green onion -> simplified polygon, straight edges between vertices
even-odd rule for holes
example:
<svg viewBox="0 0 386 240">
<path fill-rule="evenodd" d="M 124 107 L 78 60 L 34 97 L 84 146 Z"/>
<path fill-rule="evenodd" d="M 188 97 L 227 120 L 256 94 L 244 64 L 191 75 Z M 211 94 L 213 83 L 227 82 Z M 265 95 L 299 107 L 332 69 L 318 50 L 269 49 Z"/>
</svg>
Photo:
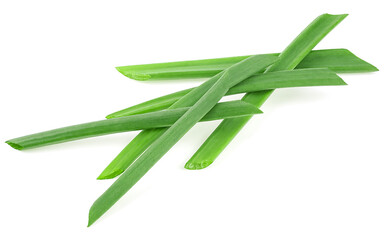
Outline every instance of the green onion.
<svg viewBox="0 0 386 240">
<path fill-rule="evenodd" d="M 93 204 L 89 211 L 88 227 L 101 217 L 143 177 L 197 122 L 225 119 L 185 165 L 186 169 L 201 169 L 211 165 L 254 114 L 262 113 L 259 109 L 276 88 L 347 85 L 336 73 L 355 72 L 370 72 L 379 70 L 370 64 L 358 58 L 346 49 L 312 50 L 321 40 L 345 18 L 348 14 L 338 15 L 323 14 L 308 25 L 287 47 L 282 53 L 264 54 L 213 59 L 152 64 L 117 67 L 118 71 L 131 78 L 144 81 L 149 80 L 198 78 L 211 78 L 197 87 L 180 91 L 151 100 L 108 115 L 108 119 L 65 127 L 16 138 L 6 141 L 13 148 L 22 150 L 91 137 L 129 131 L 142 130 L 101 173 L 98 179 L 106 179 L 121 175 Z M 225 95 L 246 93 L 241 100 L 218 103 Z"/>
<path fill-rule="evenodd" d="M 166 109 L 172 105 L 176 102 L 182 97 L 188 93 L 193 89 L 188 89 L 180 91 L 170 94 L 157 98 L 147 101 L 131 107 L 115 112 L 105 117 L 108 119 L 123 116 L 133 115 L 138 114 L 156 111 Z"/>
<path fill-rule="evenodd" d="M 287 71 L 271 72 L 263 74 L 257 74 L 247 79 L 233 87 L 228 91 L 226 95 L 251 92 L 280 88 L 298 87 L 313 86 L 342 85 L 343 81 L 334 73 L 330 70 L 326 69 L 297 69 L 299 70 Z M 175 102 L 176 102 L 183 96 L 190 92 L 194 88 L 191 88 L 154 99 L 113 113 L 107 116 L 108 119 L 113 118 L 132 115 L 149 112 L 153 110 L 160 110 L 171 106 Z"/>
<path fill-rule="evenodd" d="M 175 62 L 148 64 L 141 65 L 123 66 L 116 68 L 119 72 L 128 77 L 136 80 L 147 81 L 145 80 L 181 79 L 204 78 L 211 77 L 228 67 L 250 56 L 240 56 L 238 57 L 232 57 L 211 59 Z M 304 68 L 328 68 L 333 71 L 340 73 L 347 72 L 370 72 L 377 71 L 377 68 L 357 57 L 348 50 L 346 49 L 327 49 L 323 50 L 316 50 L 312 51 L 298 64 L 297 69 Z M 265 54 L 268 55 L 278 56 L 279 52 L 272 54 Z"/>
<path fill-rule="evenodd" d="M 109 209 L 143 176 L 150 170 L 152 166 L 178 142 L 208 111 L 215 106 L 218 101 L 225 95 L 229 88 L 270 65 L 277 60 L 277 57 L 269 56 L 252 56 L 228 68 L 208 81 L 210 83 L 212 79 L 216 79 L 212 86 L 205 92 L 198 91 L 197 88 L 188 94 L 190 96 L 181 100 L 187 99 L 185 104 L 190 104 L 191 101 L 196 103 L 154 142 L 149 147 L 106 191 L 94 203 L 90 209 L 89 216 L 89 222 L 88 227 L 98 219 Z M 202 95 L 196 99 L 197 95 Z"/>
<path fill-rule="evenodd" d="M 309 53 L 312 49 L 318 43 L 337 25 L 348 15 L 335 15 L 323 14 L 317 18 L 308 26 L 297 37 L 280 55 L 280 60 L 265 71 L 267 72 L 271 71 L 290 70 L 294 69 Z M 185 169 L 201 169 L 210 165 L 225 148 L 243 127 L 252 117 L 241 117 L 225 120 L 224 120 L 185 165 Z M 258 107 L 262 106 L 262 105 L 272 93 L 274 90 L 268 90 L 255 93 L 249 93 L 244 96 L 242 100 L 253 104 Z"/>
<path fill-rule="evenodd" d="M 228 95 L 233 94 L 258 91 L 260 90 L 280 88 L 289 87 L 310 86 L 335 85 L 345 85 L 345 82 L 333 72 L 327 69 L 299 69 L 301 70 L 285 71 L 281 71 L 256 75 L 249 78 L 229 89 L 227 93 Z M 163 130 L 153 129 L 154 130 L 143 131 L 128 144 L 119 154 L 103 171 L 97 179 L 108 179 L 116 177 L 120 174 L 135 161 L 135 159 L 141 155 L 151 143 L 155 141 L 163 132 Z M 111 116 L 120 117 L 125 116 L 125 112 L 123 111 Z"/>
<path fill-rule="evenodd" d="M 187 107 L 180 107 L 182 108 L 171 109 L 155 112 L 136 115 L 81 124 L 52 130 L 20 137 L 6 141 L 10 146 L 16 149 L 21 150 L 38 147 L 75 140 L 92 137 L 115 133 L 147 129 L 167 127 L 173 124 L 190 109 Z M 252 105 L 241 101 L 230 101 L 228 102 L 219 103 L 200 120 L 205 121 L 209 121 L 239 116 L 246 116 L 262 112 Z"/>
<path fill-rule="evenodd" d="M 333 71 L 339 73 L 344 73 L 367 72 L 378 71 L 378 69 L 372 65 L 357 57 L 347 49 L 329 49 L 325 50 L 315 50 L 311 52 L 298 64 L 297 69 L 306 68 L 328 68 Z M 159 79 L 153 73 L 162 72 L 166 78 L 171 78 L 175 76 L 175 72 L 180 72 L 185 73 L 181 76 L 191 76 L 188 78 L 193 78 L 194 75 L 189 75 L 190 68 L 194 68 L 194 71 L 200 71 L 205 68 L 216 68 L 217 70 L 211 73 L 216 74 L 223 66 L 224 62 L 238 62 L 235 60 L 245 59 L 248 56 L 236 57 L 221 59 L 215 59 L 187 61 L 189 67 L 185 67 L 181 62 L 163 63 L 120 67 L 124 73 L 125 72 L 137 71 L 137 74 L 148 74 L 151 79 Z M 126 115 L 130 115 L 154 111 L 168 108 L 175 102 L 190 91 L 192 89 L 187 89 L 148 101 L 108 115 L 106 118 L 112 118 Z M 206 76 L 210 77 L 211 75 Z"/>
</svg>

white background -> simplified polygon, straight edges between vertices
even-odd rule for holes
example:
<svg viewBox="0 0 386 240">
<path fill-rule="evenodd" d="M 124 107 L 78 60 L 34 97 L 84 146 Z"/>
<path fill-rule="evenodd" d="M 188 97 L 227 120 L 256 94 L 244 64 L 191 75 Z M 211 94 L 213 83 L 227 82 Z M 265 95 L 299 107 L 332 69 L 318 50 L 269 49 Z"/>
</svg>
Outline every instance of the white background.
<svg viewBox="0 0 386 240">
<path fill-rule="evenodd" d="M 124 65 L 278 52 L 284 49 L 301 30 L 318 15 L 326 12 L 334 14 L 349 13 L 348 17 L 315 48 L 346 48 L 379 68 L 380 73 L 341 75 L 350 86 L 277 90 L 262 108 L 265 113 L 253 119 L 211 167 L 200 171 L 188 171 L 182 167 L 219 122 L 198 124 L 127 194 L 104 216 L 90 228 L 86 228 L 89 208 L 95 199 L 109 187 L 113 181 L 97 181 L 96 177 L 124 146 L 134 137 L 136 133 L 125 133 L 67 143 L 21 152 L 1 143 L 0 176 L 0 239 L 252 239 L 386 239 L 386 199 L 385 106 L 386 100 L 384 23 L 386 19 L 381 1 L 238 1 L 39 1 L 3 1 L 0 6 L 1 141 L 31 133 L 79 123 L 102 119 L 106 114 L 167 93 L 197 85 L 198 81 L 137 82 L 120 75 L 113 67 Z"/>
</svg>

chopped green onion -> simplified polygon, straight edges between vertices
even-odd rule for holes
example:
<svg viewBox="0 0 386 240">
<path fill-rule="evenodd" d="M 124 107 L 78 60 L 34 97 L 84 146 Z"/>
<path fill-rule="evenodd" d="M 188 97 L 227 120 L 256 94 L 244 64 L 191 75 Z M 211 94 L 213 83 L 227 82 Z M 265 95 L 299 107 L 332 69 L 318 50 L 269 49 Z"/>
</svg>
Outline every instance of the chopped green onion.
<svg viewBox="0 0 386 240">
<path fill-rule="evenodd" d="M 115 133 L 147 129 L 167 127 L 173 124 L 190 109 L 187 107 L 180 107 L 182 108 L 171 109 L 148 113 L 124 117 L 120 118 L 103 120 L 66 127 L 38 133 L 16 138 L 6 141 L 11 147 L 20 150 L 45 146 L 69 141 L 98 136 Z M 261 111 L 252 105 L 241 101 L 231 101 L 227 102 L 219 103 L 200 120 L 205 121 L 209 121 L 239 116 L 246 116 L 254 114 L 261 113 Z"/>
<path fill-rule="evenodd" d="M 250 56 L 239 56 L 237 57 L 231 57 L 200 60 L 173 62 L 137 65 L 116 67 L 119 72 L 128 77 L 136 80 L 147 81 L 145 80 L 182 79 L 205 78 L 211 77 L 232 65 Z M 338 73 L 353 72 L 370 72 L 377 71 L 377 68 L 357 57 L 348 50 L 346 49 L 326 49 L 324 50 L 316 50 L 312 51 L 298 64 L 297 69 L 306 68 L 327 68 Z M 279 52 L 272 54 L 265 54 L 268 55 L 278 56 Z"/>
<path fill-rule="evenodd" d="M 277 57 L 269 56 L 253 56 L 233 65 L 206 82 L 211 82 L 216 79 L 207 91 L 203 92 L 198 88 L 192 91 L 179 101 L 190 105 L 192 101 L 196 103 L 155 141 L 149 147 L 102 195 L 96 200 L 90 209 L 89 216 L 89 222 L 88 227 L 98 219 L 109 209 L 141 178 L 150 170 L 152 166 L 176 144 L 202 117 L 206 115 L 226 93 L 231 87 L 270 65 L 277 60 Z M 201 86 L 206 84 L 204 82 Z"/>
<path fill-rule="evenodd" d="M 341 15 L 335 15 L 323 14 L 317 18 L 298 35 L 287 47 L 280 55 L 280 60 L 276 63 L 268 68 L 265 72 L 285 70 L 291 70 L 295 68 L 327 34 L 347 16 L 347 14 Z M 210 165 L 225 148 L 243 127 L 252 117 L 241 117 L 239 118 L 234 118 L 223 121 L 186 164 L 185 169 L 201 169 Z M 244 96 L 242 100 L 253 104 L 258 107 L 262 106 L 262 105 L 272 93 L 274 90 L 268 90 L 255 93 L 249 93 Z"/>
</svg>

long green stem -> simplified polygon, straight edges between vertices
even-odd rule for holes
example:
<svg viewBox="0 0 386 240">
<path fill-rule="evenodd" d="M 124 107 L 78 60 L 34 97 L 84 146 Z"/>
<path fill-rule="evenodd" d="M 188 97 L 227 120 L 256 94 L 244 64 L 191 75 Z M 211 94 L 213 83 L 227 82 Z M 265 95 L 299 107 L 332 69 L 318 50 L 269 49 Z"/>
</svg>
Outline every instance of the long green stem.
<svg viewBox="0 0 386 240">
<path fill-rule="evenodd" d="M 117 70 L 127 77 L 137 80 L 145 81 L 150 80 L 176 79 L 177 80 L 182 79 L 205 78 L 211 77 L 228 67 L 250 56 L 239 56 L 237 57 L 232 57 L 211 59 L 187 61 L 161 63 L 127 66 L 117 67 Z M 343 72 L 367 72 L 378 71 L 375 67 L 368 63 L 356 57 L 356 56 L 346 49 L 327 49 L 323 50 L 313 50 L 298 64 L 297 69 L 304 68 L 328 68 L 333 71 L 342 73 Z M 278 56 L 279 52 L 272 54 L 266 54 L 269 55 Z"/>
<path fill-rule="evenodd" d="M 67 141 L 117 132 L 139 130 L 153 128 L 160 126 L 170 126 L 176 119 L 185 109 L 178 109 L 178 111 L 173 111 L 169 110 L 137 115 L 117 121 L 106 121 L 106 120 L 62 128 L 9 140 L 8 143 L 18 149 L 23 149 L 42 146 Z M 344 81 L 331 71 L 326 69 L 304 69 L 292 71 L 281 71 L 269 74 L 264 74 L 256 75 L 242 82 L 229 90 L 227 94 L 231 94 L 242 93 L 267 89 L 286 87 L 307 86 L 338 85 L 345 85 Z M 239 101 L 218 104 L 203 120 L 219 119 L 252 114 L 254 109 L 244 103 Z M 209 81 L 202 85 L 208 87 L 210 83 Z M 180 104 L 173 107 L 184 107 Z M 145 145 L 141 143 L 141 148 Z M 130 159 L 124 160 L 129 161 Z"/>
<path fill-rule="evenodd" d="M 349 51 L 345 49 L 330 49 L 326 50 L 315 50 L 306 56 L 304 60 L 300 62 L 296 69 L 311 68 L 327 68 L 337 73 L 343 73 L 366 72 L 377 71 L 377 68 L 357 57 Z M 137 114 L 161 110 L 169 107 L 180 98 L 192 90 L 191 89 L 187 89 L 150 100 L 134 106 L 110 114 L 105 118 L 111 118 Z M 199 61 L 192 61 L 188 67 L 180 66 L 175 66 L 176 63 L 148 64 L 143 66 L 146 70 L 136 70 L 135 66 L 128 66 L 130 71 L 147 71 L 147 73 L 152 72 L 161 72 L 166 76 L 175 76 L 173 71 L 177 71 L 175 68 L 179 71 L 186 72 L 185 76 L 191 71 L 189 67 L 194 67 L 195 70 L 200 71 L 204 68 L 210 67 L 218 62 L 216 59 L 208 59 L 203 62 Z M 202 65 L 207 63 L 208 61 L 210 66 Z"/>
<path fill-rule="evenodd" d="M 136 115 L 113 119 L 104 120 L 76 125 L 24 136 L 6 141 L 11 146 L 16 149 L 21 150 L 38 147 L 75 140 L 109 134 L 130 131 L 167 127 L 173 124 L 190 109 L 187 107 L 182 107 L 180 108 L 172 109 Z M 245 116 L 260 113 L 258 109 L 252 105 L 241 101 L 231 101 L 229 102 L 219 103 L 206 115 L 200 120 L 205 121 L 217 120 L 237 116 Z"/>
<path fill-rule="evenodd" d="M 253 56 L 233 65 L 206 82 L 211 82 L 215 79 L 213 83 L 207 91 L 201 92 L 198 87 L 178 102 L 185 102 L 184 104 L 191 104 L 192 101 L 196 103 L 154 142 L 149 147 L 106 191 L 94 203 L 90 209 L 89 216 L 89 226 L 98 219 L 110 208 L 143 176 L 150 170 L 152 166 L 178 142 L 208 111 L 215 106 L 218 101 L 222 98 L 231 87 L 259 71 L 267 67 L 277 60 L 277 57 L 267 56 Z M 204 82 L 201 86 L 205 85 Z"/>
<path fill-rule="evenodd" d="M 300 70 L 286 71 L 281 71 L 255 75 L 249 78 L 229 89 L 227 93 L 228 95 L 233 94 L 259 91 L 268 89 L 272 89 L 288 87 L 337 85 L 345 85 L 344 81 L 333 72 L 327 69 L 298 69 Z M 146 149 L 153 142 L 162 134 L 163 130 L 153 129 L 154 130 L 143 131 L 129 143 L 103 171 L 97 179 L 107 179 L 115 177 L 119 175 L 139 157 Z M 115 115 L 119 117 L 126 116 L 124 111 Z"/>
<path fill-rule="evenodd" d="M 282 54 L 285 58 L 290 53 L 295 56 L 296 64 L 302 61 L 303 59 L 322 38 L 336 25 L 346 17 L 346 15 L 340 15 L 336 16 L 325 14 L 314 20 L 294 41 L 297 44 L 292 43 Z M 155 141 L 162 133 L 156 130 L 152 130 L 152 133 L 142 133 L 136 136 L 106 168 L 97 179 L 103 179 L 115 177 L 121 173 L 141 155 L 151 143 Z M 199 166 L 209 165 L 207 163 L 215 159 L 244 125 L 246 122 L 246 118 L 239 120 L 239 125 L 228 123 L 224 123 L 218 127 L 219 130 L 215 131 L 217 138 L 215 135 L 205 142 L 193 159 L 186 164 L 186 168 L 193 167 L 196 162 L 198 167 Z M 257 97 L 257 104 L 263 103 L 270 94 L 271 90 L 251 94 Z M 226 133 L 217 133 L 223 128 L 229 125 L 233 128 L 228 131 L 228 138 Z M 204 156 L 208 154 L 203 163 L 198 157 L 201 156 L 200 151 L 204 152 Z M 312 32 L 309 39 L 308 39 L 303 36 Z M 126 111 L 120 111 L 116 116 L 122 115 Z M 306 49 L 297 49 L 296 45 L 304 47 Z M 288 60 L 286 60 L 280 65 L 288 64 Z M 295 60 L 292 64 L 296 67 Z M 245 123 L 240 123 L 243 119 Z M 113 113 L 110 117 L 115 115 Z"/>
<path fill-rule="evenodd" d="M 280 60 L 265 71 L 267 72 L 285 70 L 293 70 L 327 34 L 348 15 L 335 15 L 323 14 L 317 18 L 305 29 L 301 32 L 293 42 L 289 44 L 287 48 L 280 54 Z M 206 167 L 212 163 L 251 118 L 252 117 L 241 117 L 225 120 L 223 121 L 204 143 L 186 164 L 184 168 L 191 169 L 201 169 Z M 269 90 L 256 93 L 249 93 L 244 96 L 242 100 L 260 107 L 268 98 L 272 94 L 273 90 Z"/>
</svg>

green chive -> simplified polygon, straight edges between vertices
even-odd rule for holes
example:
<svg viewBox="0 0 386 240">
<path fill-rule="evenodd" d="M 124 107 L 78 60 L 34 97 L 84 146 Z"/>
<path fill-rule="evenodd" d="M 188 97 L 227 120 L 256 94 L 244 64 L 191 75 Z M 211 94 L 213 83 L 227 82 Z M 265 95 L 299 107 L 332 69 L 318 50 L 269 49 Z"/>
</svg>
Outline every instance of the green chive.
<svg viewBox="0 0 386 240">
<path fill-rule="evenodd" d="M 89 222 L 88 227 L 98 219 L 109 209 L 143 176 L 150 170 L 152 166 L 178 142 L 208 111 L 215 106 L 218 101 L 225 95 L 229 88 L 270 65 L 277 60 L 277 57 L 269 56 L 253 56 L 233 65 L 229 68 L 220 73 L 207 82 L 211 82 L 212 79 L 216 79 L 212 86 L 205 92 L 198 91 L 197 88 L 188 94 L 189 98 L 183 98 L 181 102 L 186 100 L 186 105 L 191 101 L 196 103 L 154 142 L 149 147 L 106 191 L 95 201 L 90 210 L 89 215 Z"/>
<path fill-rule="evenodd" d="M 247 79 L 233 87 L 228 91 L 226 95 L 230 95 L 234 94 L 281 88 L 315 86 L 338 85 L 342 85 L 342 80 L 337 79 L 340 78 L 330 70 L 326 69 L 298 69 L 300 70 L 273 72 L 262 74 L 257 74 Z M 153 110 L 160 110 L 171 106 L 175 102 L 176 102 L 183 96 L 190 92 L 193 88 L 191 88 L 154 99 L 113 113 L 107 116 L 108 119 L 113 118 L 137 114 L 140 113 L 150 112 Z"/>
<path fill-rule="evenodd" d="M 115 112 L 105 117 L 108 119 L 123 116 L 133 115 L 138 114 L 156 111 L 166 109 L 172 105 L 176 102 L 182 97 L 188 93 L 193 89 L 188 89 L 180 91 L 150 100 L 134 106 Z"/>
<path fill-rule="evenodd" d="M 291 70 L 295 68 L 326 35 L 348 15 L 335 15 L 323 14 L 317 18 L 299 34 L 295 40 L 280 54 L 280 60 L 276 63 L 268 68 L 266 72 L 272 71 Z M 186 164 L 185 169 L 201 169 L 210 165 L 219 155 L 243 127 L 252 117 L 241 117 L 239 118 L 234 118 L 223 121 Z M 242 100 L 251 103 L 258 107 L 262 106 L 262 105 L 272 93 L 274 90 L 268 90 L 255 93 L 249 93 L 244 96 Z"/>
<path fill-rule="evenodd" d="M 335 85 L 345 85 L 345 82 L 333 72 L 327 69 L 299 69 L 301 70 L 285 71 L 281 71 L 255 75 L 249 78 L 229 89 L 227 95 L 240 93 L 260 91 L 260 90 L 280 88 L 289 87 L 310 86 Z M 164 130 L 154 129 L 153 130 L 143 131 L 128 144 L 119 154 L 103 171 L 97 179 L 108 179 L 116 177 L 120 174 L 135 161 L 135 159 L 141 155 L 146 149 L 153 142 L 162 134 Z M 121 112 L 116 116 L 120 117 L 125 116 L 125 111 Z"/>
<path fill-rule="evenodd" d="M 378 69 L 372 65 L 359 58 L 346 49 L 328 49 L 326 50 L 315 50 L 311 52 L 298 64 L 297 69 L 308 68 L 328 68 L 337 73 L 345 73 L 368 72 L 378 71 Z M 215 64 L 218 64 L 223 67 L 224 61 L 232 59 L 237 62 L 235 59 L 239 60 L 241 58 L 245 60 L 246 56 L 242 57 L 226 58 L 224 59 L 212 59 L 204 60 L 188 61 L 188 67 L 185 68 L 180 62 L 141 65 L 143 69 L 133 66 L 121 67 L 127 71 L 145 71 L 147 72 L 142 74 L 150 74 L 151 79 L 158 79 L 151 74 L 151 72 L 161 72 L 165 74 L 165 78 L 171 77 L 170 72 L 174 76 L 175 72 L 184 72 L 184 76 L 189 76 L 189 69 L 193 67 L 195 71 L 201 71 L 202 69 L 211 67 L 221 69 Z M 190 91 L 192 89 L 188 89 L 177 92 L 158 98 L 136 105 L 108 115 L 106 118 L 112 118 L 127 115 L 132 115 L 165 109 L 171 106 L 175 102 Z M 218 72 L 214 71 L 213 74 Z"/>
<path fill-rule="evenodd" d="M 6 141 L 11 147 L 20 150 L 45 146 L 69 141 L 98 136 L 115 133 L 147 129 L 167 127 L 173 124 L 190 109 L 187 107 L 180 107 L 182 108 L 164 110 L 156 112 L 142 114 L 136 115 L 113 119 L 104 120 L 76 125 L 24 136 Z M 246 116 L 262 112 L 252 105 L 241 101 L 228 101 L 230 102 L 219 103 L 200 120 L 207 121 L 215 120 L 239 116 Z"/>
<path fill-rule="evenodd" d="M 141 65 L 123 66 L 116 68 L 119 72 L 128 77 L 136 80 L 147 81 L 145 80 L 182 79 L 205 78 L 211 77 L 232 65 L 250 56 L 239 56 L 237 57 L 232 57 L 211 59 L 175 62 L 148 64 Z M 327 49 L 323 50 L 316 50 L 312 51 L 298 64 L 297 69 L 304 68 L 327 68 L 338 73 L 347 72 L 370 72 L 377 71 L 377 68 L 357 57 L 346 49 Z M 265 54 L 268 55 L 278 56 L 279 52 L 272 54 Z"/>
</svg>

